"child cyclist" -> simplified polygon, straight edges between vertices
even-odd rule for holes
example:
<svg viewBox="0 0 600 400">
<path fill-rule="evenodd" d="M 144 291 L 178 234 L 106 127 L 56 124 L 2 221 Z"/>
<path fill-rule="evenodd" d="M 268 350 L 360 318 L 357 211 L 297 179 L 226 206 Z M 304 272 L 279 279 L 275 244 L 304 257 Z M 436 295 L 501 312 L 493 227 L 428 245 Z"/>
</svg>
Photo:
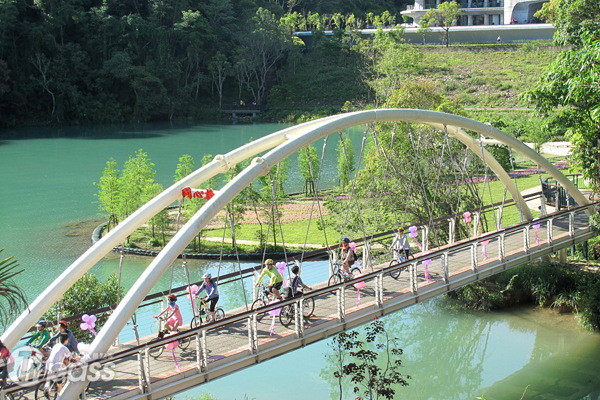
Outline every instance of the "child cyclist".
<svg viewBox="0 0 600 400">
<path fill-rule="evenodd" d="M 176 302 L 177 298 L 175 295 L 171 294 L 168 297 L 168 307 L 157 316 L 154 316 L 154 318 L 158 318 L 164 314 L 167 313 L 165 328 L 162 334 L 172 331 L 176 331 L 178 327 L 182 325 L 183 321 L 181 313 L 179 307 Z"/>
<path fill-rule="evenodd" d="M 219 295 L 218 288 L 216 282 L 212 279 L 212 275 L 209 273 L 205 273 L 203 276 L 204 281 L 198 289 L 198 291 L 193 296 L 197 298 L 202 291 L 206 291 L 207 296 L 204 298 L 205 302 L 209 303 L 209 310 L 212 317 L 212 321 L 216 321 L 216 313 L 215 311 L 216 305 L 219 299 Z"/>
</svg>

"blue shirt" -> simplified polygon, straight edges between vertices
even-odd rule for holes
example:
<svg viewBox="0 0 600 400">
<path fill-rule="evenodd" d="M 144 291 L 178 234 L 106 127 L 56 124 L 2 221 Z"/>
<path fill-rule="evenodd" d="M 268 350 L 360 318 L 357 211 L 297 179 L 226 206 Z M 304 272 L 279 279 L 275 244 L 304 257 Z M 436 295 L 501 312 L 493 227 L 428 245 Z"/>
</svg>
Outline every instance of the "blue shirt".
<svg viewBox="0 0 600 400">
<path fill-rule="evenodd" d="M 194 297 L 198 297 L 200 293 L 204 290 L 205 290 L 209 299 L 220 297 L 219 296 L 217 285 L 214 281 L 211 280 L 209 284 L 207 286 L 204 281 L 199 288 Z"/>
</svg>

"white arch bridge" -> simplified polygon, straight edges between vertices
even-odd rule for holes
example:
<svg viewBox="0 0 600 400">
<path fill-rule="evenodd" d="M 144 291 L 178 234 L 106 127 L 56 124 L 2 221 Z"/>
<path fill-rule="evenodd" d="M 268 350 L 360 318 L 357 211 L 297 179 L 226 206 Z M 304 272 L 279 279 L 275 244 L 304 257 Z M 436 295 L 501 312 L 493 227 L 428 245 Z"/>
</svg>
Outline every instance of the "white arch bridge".
<svg viewBox="0 0 600 400">
<path fill-rule="evenodd" d="M 42 315 L 86 272 L 135 230 L 175 201 L 182 199 L 182 188 L 199 186 L 218 174 L 225 174 L 244 160 L 256 156 L 251 164 L 216 193 L 178 232 L 141 275 L 112 313 L 91 345 L 91 353 L 104 355 L 84 362 L 69 374 L 69 380 L 60 397 L 73 400 L 89 385 L 87 397 L 124 399 L 165 397 L 362 324 L 373 319 L 537 258 L 545 256 L 595 236 L 590 228 L 589 217 L 594 211 L 593 206 L 577 188 L 550 162 L 514 138 L 491 126 L 466 118 L 438 112 L 403 109 L 382 109 L 338 115 L 288 128 L 254 141 L 224 155 L 216 156 L 214 160 L 170 187 L 127 218 L 81 256 L 60 275 L 2 335 L 2 341 L 12 349 Z M 177 339 L 191 339 L 191 344 L 186 350 L 177 350 L 181 365 L 178 371 L 169 355 L 155 359 L 149 356 L 151 350 L 172 341 L 143 338 L 137 343 L 114 346 L 115 340 L 138 308 L 162 295 L 148 293 L 198 233 L 245 188 L 289 156 L 318 140 L 356 125 L 400 122 L 427 125 L 445 133 L 481 158 L 500 180 L 513 199 L 470 209 L 474 218 L 473 230 L 460 241 L 457 232 L 463 211 L 414 224 L 423 234 L 423 249 L 413 260 L 400 264 L 375 261 L 375 244 L 391 237 L 393 226 L 382 232 L 355 240 L 362 248 L 364 275 L 360 278 L 330 286 L 325 282 L 313 285 L 316 289 L 301 297 L 264 307 L 259 311 L 243 308 L 228 311 L 225 319 L 181 332 Z M 576 202 L 563 210 L 541 216 L 535 220 L 517 186 L 483 145 L 486 139 L 493 139 L 521 153 L 553 177 Z M 270 318 L 261 318 L 265 312 L 293 303 L 299 311 L 307 301 L 315 301 L 315 312 L 307 318 L 297 311 L 290 326 L 276 326 L 274 335 L 269 333 Z M 116 376 L 112 380 L 89 382 L 89 375 L 80 371 L 91 366 L 98 368 L 113 362 Z M 1 394 L 20 391 L 30 397 L 38 382 L 23 382 L 6 388 Z M 508 226 L 503 226 L 502 217 L 510 207 L 518 208 L 521 222 Z M 432 234 L 444 228 L 448 239 L 433 245 Z M 487 231 L 481 221 L 485 213 L 496 221 Z M 337 245 L 330 248 L 311 252 L 307 256 L 327 256 Z M 358 304 L 354 283 L 366 282 Z M 255 269 L 251 268 L 231 275 L 250 277 Z M 394 196 L 394 192 L 388 189 L 384 196 Z M 401 271 L 399 278 L 392 277 Z"/>
</svg>

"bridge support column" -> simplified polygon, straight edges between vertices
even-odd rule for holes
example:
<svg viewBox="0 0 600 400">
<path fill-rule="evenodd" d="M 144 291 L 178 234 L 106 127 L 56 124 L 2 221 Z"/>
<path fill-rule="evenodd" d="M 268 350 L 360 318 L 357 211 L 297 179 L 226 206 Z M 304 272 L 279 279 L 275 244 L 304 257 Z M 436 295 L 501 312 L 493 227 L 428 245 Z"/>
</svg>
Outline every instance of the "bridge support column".
<svg viewBox="0 0 600 400">
<path fill-rule="evenodd" d="M 145 383 L 147 392 L 151 392 L 152 388 L 151 387 L 151 380 L 149 360 L 150 360 L 149 352 L 150 348 L 146 347 L 144 351 L 144 365 Z"/>
<path fill-rule="evenodd" d="M 530 250 L 530 228 L 531 227 L 527 226 L 523 228 L 523 235 L 524 250 L 526 254 L 529 254 Z"/>
<path fill-rule="evenodd" d="M 137 353 L 138 367 L 138 382 L 140 393 L 140 394 L 145 393 L 148 386 L 148 380 L 145 375 L 145 362 L 144 360 L 146 352 L 142 350 Z"/>
<path fill-rule="evenodd" d="M 470 246 L 471 263 L 471 267 L 472 271 L 476 273 L 477 271 L 478 264 L 477 257 L 477 243 L 475 243 Z"/>
<path fill-rule="evenodd" d="M 337 303 L 338 319 L 340 323 L 346 322 L 345 321 L 345 286 L 343 286 L 338 289 L 337 296 Z"/>
<path fill-rule="evenodd" d="M 247 319 L 248 327 L 249 349 L 251 354 L 256 354 L 258 351 L 257 325 L 256 313 Z M 206 353 L 204 349 L 203 357 L 206 357 Z M 203 348 L 206 349 L 206 346 Z M 205 331 L 204 332 L 205 335 Z"/>
<path fill-rule="evenodd" d="M 505 257 L 505 233 L 502 233 L 499 238 L 498 241 L 498 247 L 499 259 L 500 261 L 504 261 Z"/>
<path fill-rule="evenodd" d="M 496 230 L 501 230 L 502 228 L 502 221 L 503 209 L 504 208 L 501 207 L 497 208 Z"/>
<path fill-rule="evenodd" d="M 418 290 L 417 271 L 417 262 L 413 262 L 410 267 L 410 274 L 411 294 L 416 295 Z"/>
<path fill-rule="evenodd" d="M 446 284 L 450 283 L 449 282 L 449 253 L 447 250 L 442 256 L 441 260 L 442 262 L 442 267 L 443 279 Z"/>
<path fill-rule="evenodd" d="M 563 249 L 559 250 L 559 262 L 564 264 L 565 263 L 567 262 L 567 253 L 566 249 Z"/>
<path fill-rule="evenodd" d="M 422 252 L 427 252 L 428 250 L 428 245 L 429 231 L 429 227 L 425 225 L 423 226 L 422 235 L 422 245 L 423 247 Z"/>
<path fill-rule="evenodd" d="M 575 212 L 570 212 L 569 215 L 569 234 L 570 238 L 573 238 L 575 235 L 575 229 L 574 225 L 575 217 Z"/>
<path fill-rule="evenodd" d="M 199 373 L 207 371 L 205 370 L 206 364 L 204 359 L 201 342 L 201 335 L 199 331 L 195 336 L 196 340 L 196 360 L 197 366 Z"/>
<path fill-rule="evenodd" d="M 455 237 L 456 223 L 456 219 L 454 218 L 452 218 L 448 220 L 449 222 L 449 244 L 451 244 L 455 242 Z"/>
<path fill-rule="evenodd" d="M 553 243 L 553 220 L 551 219 L 547 221 L 547 238 L 548 246 L 551 247 Z"/>
<path fill-rule="evenodd" d="M 296 337 L 301 339 L 304 335 L 304 327 L 303 308 L 303 304 L 304 300 L 301 298 L 299 301 L 294 304 L 295 320 L 295 325 Z"/>
<path fill-rule="evenodd" d="M 376 302 L 377 306 L 381 309 L 383 308 L 383 272 L 379 273 L 381 274 L 378 274 L 374 281 L 375 285 Z"/>
</svg>

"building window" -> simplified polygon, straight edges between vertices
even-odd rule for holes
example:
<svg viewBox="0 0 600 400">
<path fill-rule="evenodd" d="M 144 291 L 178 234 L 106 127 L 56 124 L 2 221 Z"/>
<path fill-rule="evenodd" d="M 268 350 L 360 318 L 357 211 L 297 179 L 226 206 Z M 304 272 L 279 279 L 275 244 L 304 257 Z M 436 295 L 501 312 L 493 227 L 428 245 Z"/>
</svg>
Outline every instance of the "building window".
<svg viewBox="0 0 600 400">
<path fill-rule="evenodd" d="M 484 19 L 483 15 L 474 15 L 473 18 L 473 25 L 484 25 Z"/>
<path fill-rule="evenodd" d="M 457 26 L 467 26 L 468 24 L 468 16 L 464 15 L 462 15 L 457 18 Z"/>
</svg>

